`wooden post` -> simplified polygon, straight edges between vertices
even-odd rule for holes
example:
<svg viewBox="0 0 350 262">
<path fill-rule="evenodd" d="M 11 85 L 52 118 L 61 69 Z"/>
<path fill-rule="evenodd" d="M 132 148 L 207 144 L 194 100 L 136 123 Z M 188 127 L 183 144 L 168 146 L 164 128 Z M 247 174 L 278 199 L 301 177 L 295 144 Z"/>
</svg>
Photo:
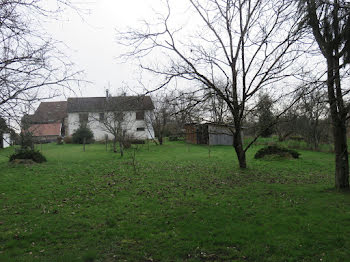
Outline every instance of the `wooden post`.
<svg viewBox="0 0 350 262">
<path fill-rule="evenodd" d="M 41 154 L 43 152 L 42 149 L 42 140 L 40 143 L 40 148 Z"/>
<path fill-rule="evenodd" d="M 83 141 L 83 150 L 85 153 L 85 149 L 86 139 L 84 136 Z"/>
<path fill-rule="evenodd" d="M 211 151 L 210 144 L 208 141 L 208 153 L 209 159 L 211 155 Z"/>
<path fill-rule="evenodd" d="M 108 136 L 106 133 L 105 138 L 105 143 L 106 151 L 108 151 Z"/>
<path fill-rule="evenodd" d="M 136 148 L 133 148 L 133 163 L 134 173 L 136 173 Z"/>
</svg>

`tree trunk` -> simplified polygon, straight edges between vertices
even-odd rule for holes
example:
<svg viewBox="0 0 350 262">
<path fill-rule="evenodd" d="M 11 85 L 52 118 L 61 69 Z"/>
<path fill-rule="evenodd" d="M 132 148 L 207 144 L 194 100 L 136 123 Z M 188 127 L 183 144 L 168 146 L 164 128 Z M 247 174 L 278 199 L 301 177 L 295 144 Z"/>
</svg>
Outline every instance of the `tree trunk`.
<svg viewBox="0 0 350 262">
<path fill-rule="evenodd" d="M 236 154 L 238 158 L 240 168 L 246 168 L 246 157 L 245 152 L 243 148 L 243 143 L 242 134 L 240 130 L 239 130 L 234 133 L 234 139 L 233 144 Z"/>
<path fill-rule="evenodd" d="M 346 124 L 346 114 L 344 111 L 343 99 L 340 86 L 340 79 L 336 79 L 337 75 L 339 78 L 339 67 L 336 59 L 330 57 L 327 61 L 328 70 L 327 73 L 327 81 L 328 97 L 329 101 L 332 120 L 334 141 L 336 162 L 335 179 L 335 187 L 338 189 L 344 189 L 349 188 L 349 173 L 348 152 L 347 147 Z M 334 93 L 334 86 L 336 91 Z"/>
<path fill-rule="evenodd" d="M 158 138 L 159 144 L 162 145 L 163 143 L 163 132 L 161 131 L 159 131 Z"/>
<path fill-rule="evenodd" d="M 117 152 L 116 147 L 116 141 L 117 143 L 116 138 L 117 137 L 114 137 L 113 142 L 113 152 L 116 153 Z"/>
<path fill-rule="evenodd" d="M 348 152 L 347 145 L 346 128 L 345 123 L 340 122 L 335 125 L 334 124 L 333 130 L 334 134 L 335 154 L 336 162 L 335 181 L 335 185 L 337 189 L 344 189 L 349 188 L 349 173 Z"/>
<path fill-rule="evenodd" d="M 123 149 L 123 143 L 124 142 L 120 141 L 119 140 L 120 152 L 121 157 L 123 157 L 124 154 Z"/>
</svg>

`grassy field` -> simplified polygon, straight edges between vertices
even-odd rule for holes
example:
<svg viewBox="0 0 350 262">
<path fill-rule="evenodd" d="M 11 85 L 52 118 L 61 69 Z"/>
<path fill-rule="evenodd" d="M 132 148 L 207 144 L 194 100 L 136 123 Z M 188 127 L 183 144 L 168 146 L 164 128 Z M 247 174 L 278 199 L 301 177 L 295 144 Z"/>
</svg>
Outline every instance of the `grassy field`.
<svg viewBox="0 0 350 262">
<path fill-rule="evenodd" d="M 248 169 L 239 170 L 233 148 L 228 146 L 209 147 L 203 146 L 187 145 L 182 142 L 171 142 L 162 146 L 144 145 L 137 148 L 135 162 L 132 157 L 133 150 L 128 150 L 124 158 L 105 150 L 104 145 L 87 145 L 87 152 L 82 152 L 82 145 L 43 145 L 43 153 L 49 159 L 47 163 L 28 166 L 8 164 L 8 156 L 13 149 L 0 150 L 0 261 L 279 261 L 350 261 L 350 194 L 333 190 L 334 155 L 330 153 L 302 151 L 300 159 L 254 160 L 253 155 L 261 147 L 255 146 L 248 153 Z"/>
</svg>

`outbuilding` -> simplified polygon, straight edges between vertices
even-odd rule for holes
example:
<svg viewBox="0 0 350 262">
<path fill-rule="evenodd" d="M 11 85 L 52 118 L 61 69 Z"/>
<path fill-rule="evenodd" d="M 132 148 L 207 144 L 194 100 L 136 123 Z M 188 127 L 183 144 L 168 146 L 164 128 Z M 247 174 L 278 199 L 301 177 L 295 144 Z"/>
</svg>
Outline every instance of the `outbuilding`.
<svg viewBox="0 0 350 262">
<path fill-rule="evenodd" d="M 205 123 L 189 123 L 185 125 L 185 139 L 187 143 L 197 144 L 216 145 L 233 145 L 233 140 L 234 126 L 228 124 L 214 123 L 209 122 Z"/>
</svg>

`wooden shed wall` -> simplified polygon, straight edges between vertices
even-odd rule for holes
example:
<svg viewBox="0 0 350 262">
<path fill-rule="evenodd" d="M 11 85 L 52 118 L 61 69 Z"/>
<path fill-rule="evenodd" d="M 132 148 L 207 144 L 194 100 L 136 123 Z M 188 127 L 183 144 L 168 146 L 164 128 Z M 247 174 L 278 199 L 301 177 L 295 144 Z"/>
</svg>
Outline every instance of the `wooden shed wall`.
<svg viewBox="0 0 350 262">
<path fill-rule="evenodd" d="M 197 137 L 196 126 L 192 125 L 187 125 L 186 127 L 185 125 L 186 138 L 186 142 L 189 143 L 197 144 Z"/>
<path fill-rule="evenodd" d="M 229 129 L 228 127 L 221 126 L 209 125 L 209 145 L 228 145 L 232 146 L 233 144 L 233 137 L 232 133 Z"/>
</svg>

